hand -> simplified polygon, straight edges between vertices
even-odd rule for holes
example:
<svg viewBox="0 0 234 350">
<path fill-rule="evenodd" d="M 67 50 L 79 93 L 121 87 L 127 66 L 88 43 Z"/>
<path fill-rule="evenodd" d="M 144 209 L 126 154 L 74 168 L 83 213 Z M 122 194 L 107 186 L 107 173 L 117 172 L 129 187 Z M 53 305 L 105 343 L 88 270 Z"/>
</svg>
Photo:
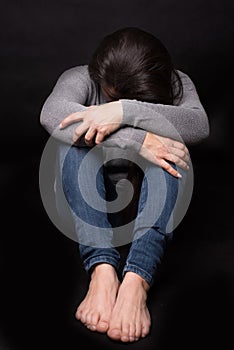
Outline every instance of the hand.
<svg viewBox="0 0 234 350">
<path fill-rule="evenodd" d="M 103 141 L 105 137 L 117 130 L 120 126 L 123 118 L 123 114 L 122 105 L 120 101 L 114 101 L 112 102 L 95 106 L 90 106 L 84 111 L 74 113 L 65 118 L 59 126 L 61 130 L 69 125 L 79 121 L 83 121 L 75 130 L 73 137 L 73 141 L 76 143 L 83 134 L 85 134 L 85 141 L 88 146 L 92 146 L 94 137 L 95 137 L 95 143 L 99 144 Z"/>
<path fill-rule="evenodd" d="M 169 138 L 164 137 L 160 136 L 147 132 L 145 139 L 142 146 L 139 154 L 151 162 L 160 166 L 173 176 L 181 178 L 181 174 L 177 170 L 172 167 L 168 161 L 172 162 L 183 169 L 189 170 L 188 164 L 190 159 L 188 150 L 186 146 L 182 143 Z"/>
</svg>

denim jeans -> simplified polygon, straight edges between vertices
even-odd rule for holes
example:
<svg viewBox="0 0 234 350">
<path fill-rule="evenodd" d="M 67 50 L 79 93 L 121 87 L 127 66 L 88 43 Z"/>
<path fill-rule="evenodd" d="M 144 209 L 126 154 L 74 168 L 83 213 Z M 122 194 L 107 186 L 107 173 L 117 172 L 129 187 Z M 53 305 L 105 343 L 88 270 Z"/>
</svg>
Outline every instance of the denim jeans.
<svg viewBox="0 0 234 350">
<path fill-rule="evenodd" d="M 86 271 L 90 272 L 93 266 L 99 263 L 107 263 L 113 265 L 118 272 L 120 260 L 119 246 L 131 243 L 123 269 L 122 275 L 129 271 L 135 272 L 147 281 L 150 286 L 153 284 L 155 273 L 163 257 L 167 242 L 173 236 L 173 210 L 177 197 L 179 180 L 157 166 L 144 160 L 143 178 L 141 183 L 136 217 L 129 223 L 121 223 L 121 209 L 117 210 L 125 202 L 129 192 L 129 183 L 122 181 L 115 183 L 109 179 L 107 169 L 103 164 L 102 148 L 96 148 L 95 152 L 90 152 L 90 148 L 84 148 L 61 146 L 59 150 L 59 157 L 63 158 L 62 167 L 61 182 L 65 197 L 70 207 L 75 227 L 81 260 Z M 116 210 L 115 205 L 109 212 L 109 207 L 111 203 L 116 203 Z"/>
</svg>

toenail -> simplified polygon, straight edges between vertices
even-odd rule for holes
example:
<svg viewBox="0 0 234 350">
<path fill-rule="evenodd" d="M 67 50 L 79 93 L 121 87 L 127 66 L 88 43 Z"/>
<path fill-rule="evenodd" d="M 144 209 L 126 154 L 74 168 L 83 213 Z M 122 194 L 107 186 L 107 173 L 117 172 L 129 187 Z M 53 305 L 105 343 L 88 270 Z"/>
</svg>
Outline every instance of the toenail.
<svg viewBox="0 0 234 350">
<path fill-rule="evenodd" d="M 132 342 L 136 339 L 135 338 L 130 336 L 129 339 L 130 342 Z"/>
<path fill-rule="evenodd" d="M 91 325 L 90 324 L 89 329 L 95 331 L 96 330 L 96 326 L 95 325 Z"/>
<path fill-rule="evenodd" d="M 129 337 L 127 336 L 123 336 L 122 339 L 122 341 L 129 341 Z"/>
<path fill-rule="evenodd" d="M 103 321 L 104 322 L 100 322 L 100 327 L 104 329 L 105 328 L 108 326 L 107 322 Z"/>
</svg>

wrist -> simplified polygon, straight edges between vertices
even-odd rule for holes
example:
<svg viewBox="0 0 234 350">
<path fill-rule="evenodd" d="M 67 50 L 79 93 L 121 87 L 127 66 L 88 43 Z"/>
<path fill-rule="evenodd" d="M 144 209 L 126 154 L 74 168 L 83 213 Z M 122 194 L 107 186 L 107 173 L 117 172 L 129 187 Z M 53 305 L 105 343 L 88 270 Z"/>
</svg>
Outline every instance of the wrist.
<svg viewBox="0 0 234 350">
<path fill-rule="evenodd" d="M 114 101 L 110 102 L 110 103 L 114 109 L 114 113 L 118 116 L 118 120 L 122 125 L 123 119 L 123 109 L 121 101 L 117 100 L 119 101 Z"/>
<path fill-rule="evenodd" d="M 152 143 L 153 141 L 154 143 L 156 138 L 155 135 L 150 132 L 146 132 L 146 133 L 143 144 L 142 145 L 142 146 L 147 147 L 148 147 L 153 144 Z"/>
</svg>

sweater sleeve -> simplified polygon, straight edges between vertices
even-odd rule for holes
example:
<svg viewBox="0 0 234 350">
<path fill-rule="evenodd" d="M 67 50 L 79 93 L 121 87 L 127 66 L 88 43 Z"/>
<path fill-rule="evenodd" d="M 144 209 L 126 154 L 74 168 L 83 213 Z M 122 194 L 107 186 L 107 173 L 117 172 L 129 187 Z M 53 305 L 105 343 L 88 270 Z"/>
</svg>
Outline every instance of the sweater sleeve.
<svg viewBox="0 0 234 350">
<path fill-rule="evenodd" d="M 133 150 L 137 153 L 139 153 L 141 149 L 143 143 L 147 132 L 145 130 L 127 126 L 123 126 L 123 127 L 117 130 L 117 131 L 106 138 L 104 145 L 106 147 L 117 147 L 125 150 L 128 149 Z"/>
<path fill-rule="evenodd" d="M 84 110 L 89 106 L 88 102 L 91 96 L 95 99 L 93 95 L 97 93 L 88 74 L 87 66 L 79 66 L 67 70 L 61 74 L 49 96 L 47 98 L 42 108 L 40 115 L 40 123 L 50 135 L 61 141 L 69 144 L 73 144 L 73 135 L 76 128 L 81 122 L 74 123 L 62 130 L 59 129 L 60 122 L 66 117 L 72 113 Z M 133 149 L 137 152 L 139 152 L 147 131 L 123 125 L 122 127 L 108 137 L 108 142 L 106 142 L 105 146 L 110 147 L 117 147 L 123 149 L 129 148 Z M 88 147 L 85 143 L 83 138 L 81 138 L 78 146 L 83 147 Z"/>
<path fill-rule="evenodd" d="M 61 130 L 59 128 L 60 122 L 66 117 L 72 113 L 84 110 L 89 106 L 88 100 L 96 99 L 94 95 L 98 93 L 97 92 L 88 74 L 87 66 L 79 66 L 67 70 L 61 74 L 49 96 L 47 98 L 42 108 L 40 115 L 40 123 L 50 135 L 61 141 L 69 144 L 73 144 L 73 135 L 76 128 L 81 122 L 77 122 Z M 123 149 L 130 148 L 138 152 L 145 137 L 147 131 L 123 125 L 122 127 L 108 137 L 108 141 L 105 146 L 112 147 L 118 147 Z M 78 146 L 83 147 L 88 147 L 85 143 L 83 138 L 81 138 Z"/>
<path fill-rule="evenodd" d="M 73 143 L 73 139 L 72 139 L 74 131 L 80 122 L 75 123 L 62 130 L 59 129 L 59 125 L 62 120 L 69 115 L 76 112 L 81 111 L 87 108 L 85 105 L 90 92 L 90 85 L 89 87 L 85 66 L 80 66 L 66 70 L 58 79 L 51 93 L 46 100 L 42 108 L 40 115 L 40 123 L 47 131 L 50 134 L 54 137 L 64 142 L 71 144 Z"/>
<path fill-rule="evenodd" d="M 174 138 L 189 144 L 200 141 L 207 136 L 209 128 L 206 114 L 200 102 L 194 86 L 191 80 L 181 72 L 184 90 L 184 95 L 178 106 L 160 105 L 132 100 L 121 100 L 123 108 L 123 126 L 113 134 L 109 136 L 106 144 L 110 147 L 118 147 L 123 149 L 130 148 L 139 152 L 147 131 L 164 136 Z M 40 116 L 40 123 L 52 136 L 68 144 L 73 144 L 73 135 L 76 128 L 81 122 L 74 123 L 62 130 L 59 129 L 59 125 L 62 120 L 70 114 L 76 112 L 84 110 L 90 105 L 88 100 L 95 99 L 94 95 L 97 93 L 88 73 L 87 66 L 79 66 L 67 70 L 60 76 L 51 93 L 46 100 L 42 108 Z M 87 147 L 82 137 L 78 146 L 83 146 Z"/>
<path fill-rule="evenodd" d="M 176 105 L 168 105 L 148 103 L 135 100 L 128 100 L 122 99 L 121 101 L 123 109 L 123 123 L 131 126 L 140 128 L 153 133 L 182 141 L 186 144 L 195 144 L 200 142 L 209 136 L 209 124 L 207 115 L 201 103 L 195 87 L 191 79 L 185 74 L 179 71 L 183 86 L 183 96 L 180 102 Z"/>
</svg>

